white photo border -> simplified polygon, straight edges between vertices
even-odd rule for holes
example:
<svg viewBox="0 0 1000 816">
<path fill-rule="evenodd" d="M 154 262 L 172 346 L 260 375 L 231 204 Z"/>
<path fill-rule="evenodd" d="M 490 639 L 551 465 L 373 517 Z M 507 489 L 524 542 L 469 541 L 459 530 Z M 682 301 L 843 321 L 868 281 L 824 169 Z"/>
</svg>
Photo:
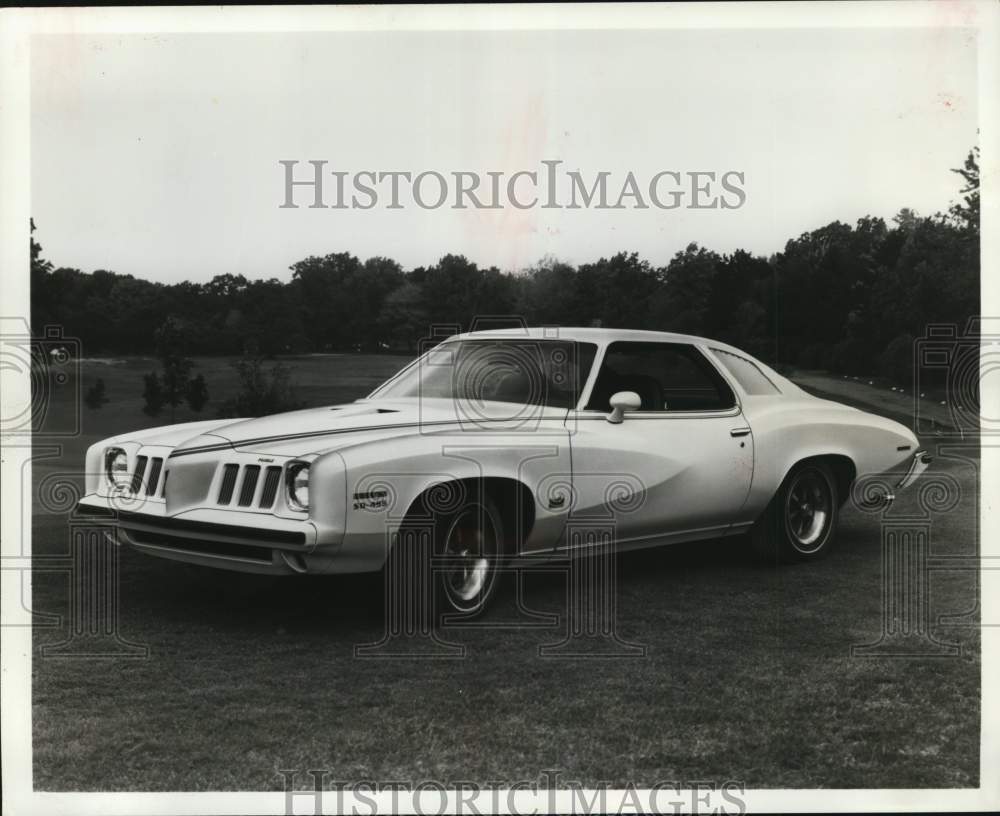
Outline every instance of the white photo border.
<svg viewBox="0 0 1000 816">
<path fill-rule="evenodd" d="M 981 160 L 982 314 L 1000 315 L 1000 156 L 1000 56 L 1000 4 L 976 0 L 949 2 L 802 3 L 613 4 L 468 6 L 95 8 L 9 9 L 0 11 L 0 296 L 5 313 L 29 315 L 29 249 L 25 229 L 30 217 L 30 109 L 29 76 L 31 37 L 48 33 L 256 32 L 409 30 L 728 29 L 965 27 L 977 37 Z M 285 794 L 280 792 L 133 793 L 37 793 L 32 790 L 31 627 L 0 626 L 3 806 L 8 814 L 264 814 L 285 812 Z M 923 811 L 1000 810 L 1000 569 L 981 570 L 982 636 L 980 788 L 974 789 L 747 790 L 744 798 L 749 811 Z M 21 520 L 30 517 L 30 496 L 17 488 L 22 473 L 29 473 L 30 446 L 5 439 L 0 476 L 3 487 L 0 541 L 4 558 L 30 551 L 30 529 L 22 529 Z M 984 558 L 1000 559 L 1000 523 L 993 514 L 1000 492 L 1000 448 L 983 446 L 980 509 L 981 552 Z M 517 812 L 544 812 L 554 803 L 564 813 L 573 805 L 572 792 L 517 792 L 515 800 Z M 19 571 L 3 572 L 2 619 L 6 623 L 22 615 Z M 1 371 L 0 398 L 16 402 L 31 394 L 27 375 Z M 1000 395 L 994 381 L 983 384 L 982 405 L 1000 406 Z M 615 808 L 624 791 L 608 797 L 608 807 Z M 333 796 L 324 799 L 325 812 L 332 812 Z M 457 794 L 446 794 L 453 812 Z M 387 795 L 372 797 L 388 807 Z M 425 807 L 434 799 L 424 793 Z"/>
</svg>

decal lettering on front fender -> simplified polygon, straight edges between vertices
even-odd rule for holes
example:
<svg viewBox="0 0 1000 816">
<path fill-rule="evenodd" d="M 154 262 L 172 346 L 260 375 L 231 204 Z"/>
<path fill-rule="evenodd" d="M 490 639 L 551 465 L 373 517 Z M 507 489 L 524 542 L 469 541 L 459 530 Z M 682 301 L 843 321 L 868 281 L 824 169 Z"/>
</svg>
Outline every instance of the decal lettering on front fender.
<svg viewBox="0 0 1000 816">
<path fill-rule="evenodd" d="M 353 494 L 353 509 L 358 510 L 372 511 L 385 510 L 388 508 L 388 503 L 387 492 L 383 490 L 377 490 L 369 492 L 359 492 Z"/>
</svg>

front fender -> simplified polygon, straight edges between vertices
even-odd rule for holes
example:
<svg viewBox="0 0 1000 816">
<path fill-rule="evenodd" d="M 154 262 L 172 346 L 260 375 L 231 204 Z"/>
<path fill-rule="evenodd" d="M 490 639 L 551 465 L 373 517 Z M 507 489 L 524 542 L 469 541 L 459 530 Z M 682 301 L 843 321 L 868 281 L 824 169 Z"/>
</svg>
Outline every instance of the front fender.
<svg viewBox="0 0 1000 816">
<path fill-rule="evenodd" d="M 549 550 L 554 547 L 565 526 L 568 504 L 550 508 L 546 495 L 554 477 L 562 475 L 569 484 L 571 469 L 568 434 L 564 427 L 541 434 L 507 435 L 476 433 L 472 439 L 468 432 L 416 433 L 403 438 L 365 443 L 339 450 L 346 474 L 346 504 L 344 544 L 339 558 L 366 561 L 374 557 L 383 562 L 398 530 L 419 496 L 431 488 L 461 480 L 500 478 L 514 480 L 526 487 L 534 501 L 534 523 L 524 544 L 523 551 Z M 448 511 L 450 503 L 460 502 L 461 493 L 446 488 L 435 495 L 436 510 Z"/>
</svg>

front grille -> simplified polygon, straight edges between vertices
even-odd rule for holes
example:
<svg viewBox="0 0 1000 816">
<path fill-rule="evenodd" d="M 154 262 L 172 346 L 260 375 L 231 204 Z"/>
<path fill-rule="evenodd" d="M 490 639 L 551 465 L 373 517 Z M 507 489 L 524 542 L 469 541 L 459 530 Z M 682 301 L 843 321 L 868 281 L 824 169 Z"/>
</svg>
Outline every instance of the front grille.
<svg viewBox="0 0 1000 816">
<path fill-rule="evenodd" d="M 134 494 L 138 494 L 142 488 L 146 496 L 156 496 L 164 459 L 160 457 L 155 457 L 151 459 L 143 454 L 137 457 L 135 470 L 133 472 L 131 482 L 131 489 Z M 165 489 L 165 476 L 163 487 Z M 163 495 L 162 487 L 160 495 Z M 148 477 L 146 476 L 148 466 Z"/>
<path fill-rule="evenodd" d="M 152 459 L 146 489 L 146 495 L 155 496 L 162 468 L 163 462 L 162 458 L 157 457 Z"/>
<path fill-rule="evenodd" d="M 218 503 L 221 505 L 228 505 L 231 501 L 237 478 L 239 471 L 239 466 L 234 464 L 225 465 L 222 482 L 218 497 Z"/>
<path fill-rule="evenodd" d="M 260 471 L 260 467 L 256 465 L 245 466 L 239 501 L 239 505 L 243 507 L 249 507 L 253 499 Z"/>
<path fill-rule="evenodd" d="M 281 467 L 272 466 L 267 468 L 260 504 L 260 508 L 269 508 L 273 505 L 276 498 L 282 471 Z"/>
<path fill-rule="evenodd" d="M 266 468 L 259 498 L 255 505 L 254 499 L 261 479 L 261 467 L 256 465 L 225 464 L 217 498 L 217 505 L 230 506 L 236 497 L 236 505 L 240 507 L 256 506 L 258 509 L 267 510 L 272 508 L 276 500 L 281 481 L 282 467 L 274 466 Z"/>
<path fill-rule="evenodd" d="M 131 485 L 131 489 L 133 493 L 138 493 L 139 489 L 143 482 L 143 478 L 148 460 L 146 456 L 138 456 L 137 461 L 136 468 L 133 474 Z"/>
</svg>

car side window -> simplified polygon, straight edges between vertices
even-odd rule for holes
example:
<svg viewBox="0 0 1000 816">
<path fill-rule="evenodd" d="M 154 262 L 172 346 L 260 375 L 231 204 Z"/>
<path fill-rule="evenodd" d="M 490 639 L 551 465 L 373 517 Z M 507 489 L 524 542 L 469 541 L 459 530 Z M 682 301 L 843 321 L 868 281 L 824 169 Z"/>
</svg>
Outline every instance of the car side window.
<svg viewBox="0 0 1000 816">
<path fill-rule="evenodd" d="M 633 342 L 616 342 L 609 345 L 587 406 L 589 410 L 610 411 L 610 397 L 621 391 L 634 391 L 641 399 L 641 411 L 670 412 L 721 410 L 733 407 L 736 403 L 732 390 L 718 372 L 698 349 L 686 344 Z"/>
<path fill-rule="evenodd" d="M 781 394 L 780 390 L 753 362 L 745 358 L 727 351 L 713 348 L 712 351 L 720 362 L 726 368 L 747 394 L 752 396 Z"/>
</svg>

